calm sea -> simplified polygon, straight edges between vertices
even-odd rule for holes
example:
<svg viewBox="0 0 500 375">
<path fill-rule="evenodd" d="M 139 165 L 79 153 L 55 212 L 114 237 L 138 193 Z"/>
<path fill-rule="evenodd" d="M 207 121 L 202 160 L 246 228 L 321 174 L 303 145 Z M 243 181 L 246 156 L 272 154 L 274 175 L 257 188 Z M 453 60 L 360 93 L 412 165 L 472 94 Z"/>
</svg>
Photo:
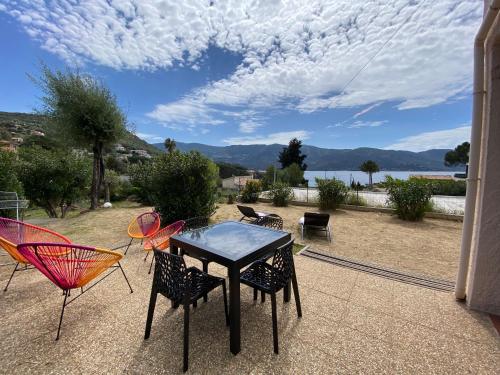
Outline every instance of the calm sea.
<svg viewBox="0 0 500 375">
<path fill-rule="evenodd" d="M 309 186 L 312 187 L 316 186 L 315 179 L 316 177 L 323 178 L 330 178 L 334 177 L 343 181 L 348 184 L 353 180 L 362 184 L 368 184 L 368 174 L 360 171 L 305 171 L 304 178 L 309 180 Z M 391 171 L 380 171 L 380 172 L 373 174 L 373 182 L 376 183 L 384 180 L 386 175 L 390 175 L 394 178 L 403 179 L 407 179 L 412 175 L 448 175 L 452 176 L 456 173 L 464 173 L 461 171 Z"/>
</svg>

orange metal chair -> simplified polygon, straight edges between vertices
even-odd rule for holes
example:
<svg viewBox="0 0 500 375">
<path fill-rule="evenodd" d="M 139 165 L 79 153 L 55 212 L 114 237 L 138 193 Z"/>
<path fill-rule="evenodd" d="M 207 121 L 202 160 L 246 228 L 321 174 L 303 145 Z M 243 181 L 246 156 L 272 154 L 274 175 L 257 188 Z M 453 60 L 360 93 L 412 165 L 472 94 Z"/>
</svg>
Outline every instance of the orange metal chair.
<svg viewBox="0 0 500 375">
<path fill-rule="evenodd" d="M 142 243 L 144 239 L 145 239 L 155 234 L 160 228 L 160 217 L 158 213 L 154 212 L 148 212 L 142 214 L 135 218 L 131 221 L 128 227 L 128 236 L 130 237 L 130 241 L 124 254 L 126 254 L 134 239 L 140 239 Z"/>
<path fill-rule="evenodd" d="M 146 260 L 152 250 L 164 250 L 169 248 L 170 238 L 174 235 L 182 231 L 185 223 L 182 219 L 171 224 L 160 230 L 155 234 L 147 239 L 144 243 L 144 249 L 147 253 L 143 261 L 147 261 Z M 148 274 L 150 274 L 154 260 L 154 256 L 153 255 Z"/>
<path fill-rule="evenodd" d="M 18 252 L 57 286 L 63 290 L 64 298 L 56 339 L 58 341 L 65 307 L 77 298 L 118 269 L 120 269 L 132 293 L 133 291 L 122 267 L 118 261 L 124 256 L 120 253 L 104 249 L 71 244 L 51 243 L 24 243 L 18 245 Z M 84 290 L 84 287 L 108 269 L 113 269 L 111 271 Z M 69 300 L 71 289 L 80 288 L 81 293 Z"/>
<path fill-rule="evenodd" d="M 7 291 L 9 285 L 15 273 L 23 270 L 32 269 L 32 267 L 28 267 L 31 262 L 23 256 L 18 250 L 18 244 L 25 242 L 46 242 L 71 243 L 71 241 L 66 237 L 60 234 L 50 230 L 23 222 L 11 219 L 0 217 L 0 248 L 2 248 L 13 258 L 16 263 L 15 267 L 3 291 Z"/>
</svg>

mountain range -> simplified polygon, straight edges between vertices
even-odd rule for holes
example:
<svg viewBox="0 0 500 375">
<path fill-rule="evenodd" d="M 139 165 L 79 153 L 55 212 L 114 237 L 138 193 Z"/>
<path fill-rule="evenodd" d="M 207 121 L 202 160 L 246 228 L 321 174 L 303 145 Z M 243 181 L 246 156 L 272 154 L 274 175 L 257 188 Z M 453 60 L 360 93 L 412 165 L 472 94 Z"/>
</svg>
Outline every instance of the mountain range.
<svg viewBox="0 0 500 375">
<path fill-rule="evenodd" d="M 449 168 L 444 165 L 444 156 L 449 149 L 436 149 L 420 152 L 403 151 L 372 148 L 340 149 L 329 149 L 306 145 L 302 145 L 302 153 L 307 155 L 306 162 L 308 170 L 359 170 L 359 166 L 366 160 L 374 160 L 379 166 L 381 170 L 390 171 L 444 171 L 461 170 L 462 168 Z M 214 146 L 197 143 L 190 143 L 176 142 L 177 149 L 184 152 L 192 150 L 196 150 L 215 161 L 219 161 L 238 164 L 250 169 L 263 170 L 270 165 L 277 165 L 278 154 L 284 146 L 279 144 L 263 145 L 246 145 Z M 160 150 L 165 150 L 162 143 L 153 144 Z"/>
</svg>

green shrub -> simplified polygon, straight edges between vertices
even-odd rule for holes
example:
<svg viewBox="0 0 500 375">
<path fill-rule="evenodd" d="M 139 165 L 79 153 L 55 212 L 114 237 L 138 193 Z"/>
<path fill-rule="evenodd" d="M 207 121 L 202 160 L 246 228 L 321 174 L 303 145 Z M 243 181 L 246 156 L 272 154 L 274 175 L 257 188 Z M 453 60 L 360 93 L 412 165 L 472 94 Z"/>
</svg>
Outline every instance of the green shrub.
<svg viewBox="0 0 500 375">
<path fill-rule="evenodd" d="M 287 167 L 282 170 L 280 176 L 281 180 L 292 186 L 296 187 L 303 183 L 304 179 L 304 172 L 300 167 L 298 164 L 294 163 Z"/>
<path fill-rule="evenodd" d="M 345 201 L 345 204 L 349 205 L 362 206 L 366 206 L 367 204 L 366 200 L 355 193 L 349 193 Z"/>
<path fill-rule="evenodd" d="M 444 180 L 425 180 L 429 185 L 431 189 L 432 195 L 460 196 L 466 196 L 466 181 Z"/>
<path fill-rule="evenodd" d="M 126 199 L 132 192 L 132 187 L 130 182 L 124 179 L 116 172 L 114 170 L 108 169 L 105 174 L 104 183 L 104 193 L 106 189 L 106 184 L 109 184 L 110 200 L 113 201 L 118 201 Z"/>
<path fill-rule="evenodd" d="M 229 194 L 227 197 L 227 204 L 233 204 L 234 202 L 234 198 L 233 194 Z"/>
<path fill-rule="evenodd" d="M 19 171 L 19 175 L 25 191 L 26 197 L 38 206 L 44 209 L 50 217 L 58 217 L 59 209 L 63 218 L 73 203 L 89 194 L 91 178 L 91 160 L 85 156 L 80 156 L 73 152 L 67 152 L 60 150 L 48 150 L 38 147 L 24 148 L 20 151 L 21 161 Z"/>
<path fill-rule="evenodd" d="M 248 181 L 247 181 L 243 190 L 241 194 L 241 201 L 244 203 L 254 203 L 258 201 L 259 194 L 262 190 L 261 186 L 260 181 L 250 180 Z"/>
<path fill-rule="evenodd" d="M 271 186 L 268 196 L 272 200 L 274 205 L 281 207 L 287 206 L 289 202 L 293 199 L 294 195 L 293 193 L 293 189 L 285 183 L 281 182 L 277 182 Z"/>
<path fill-rule="evenodd" d="M 18 167 L 18 162 L 15 153 L 6 151 L 0 151 L 0 191 L 16 192 L 21 196 L 23 192 L 21 183 L 19 180 L 17 171 Z"/>
<path fill-rule="evenodd" d="M 324 179 L 316 178 L 316 183 L 318 188 L 319 196 L 319 204 L 321 209 L 332 209 L 334 210 L 339 207 L 340 204 L 344 203 L 347 197 L 348 193 L 348 189 L 344 182 L 340 180 L 334 178 L 330 179 Z"/>
<path fill-rule="evenodd" d="M 152 167 L 152 180 L 150 192 L 156 211 L 160 213 L 162 221 L 165 225 L 180 219 L 199 216 L 207 216 L 214 211 L 217 192 L 218 168 L 214 163 L 198 152 L 192 151 L 188 153 L 182 153 L 177 151 L 160 155 L 153 160 Z"/>
<path fill-rule="evenodd" d="M 425 212 L 431 208 L 430 201 L 432 194 L 431 188 L 425 180 L 417 179 L 402 180 L 386 177 L 386 184 L 389 204 L 393 205 L 399 218 L 410 221 L 418 221 L 423 219 Z"/>
<path fill-rule="evenodd" d="M 135 195 L 140 202 L 146 205 L 153 205 L 153 189 L 152 185 L 153 181 L 153 164 L 150 160 L 146 162 L 140 162 L 133 164 L 129 166 L 128 171 L 130 178 L 130 183 L 132 187 L 130 191 L 131 195 Z"/>
</svg>

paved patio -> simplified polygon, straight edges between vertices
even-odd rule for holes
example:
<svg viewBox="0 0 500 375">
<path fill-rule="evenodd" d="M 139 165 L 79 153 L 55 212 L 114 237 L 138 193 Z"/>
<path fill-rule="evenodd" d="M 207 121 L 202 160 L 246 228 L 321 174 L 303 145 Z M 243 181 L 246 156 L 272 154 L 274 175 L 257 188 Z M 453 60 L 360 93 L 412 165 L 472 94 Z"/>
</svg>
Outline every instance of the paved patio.
<svg viewBox="0 0 500 375">
<path fill-rule="evenodd" d="M 254 374 L 321 373 L 451 373 L 494 373 L 500 366 L 500 340 L 487 315 L 467 310 L 464 305 L 456 302 L 452 294 L 434 291 L 396 282 L 300 256 L 295 258 L 304 316 L 297 320 L 294 301 L 283 306 L 280 294 L 278 300 L 280 355 L 274 355 L 272 349 L 272 329 L 270 301 L 254 303 L 251 290 L 242 285 L 242 351 L 235 357 L 229 352 L 229 332 L 224 323 L 222 295 L 220 289 L 212 292 L 208 303 L 201 303 L 191 316 L 190 373 L 250 373 Z M 63 297 L 61 292 L 36 270 L 17 273 L 7 293 L 0 292 L 0 339 L 2 343 L 0 354 L 1 373 L 130 374 L 144 373 L 165 374 L 182 372 L 182 309 L 172 310 L 168 301 L 159 297 L 150 339 L 145 341 L 143 337 L 152 276 L 147 274 L 149 263 L 143 263 L 144 252 L 137 243 L 131 249 L 122 263 L 135 291 L 131 295 L 122 276 L 117 272 L 66 308 L 60 341 L 54 341 Z M 93 245 L 110 245 L 126 239 L 126 227 L 132 217 L 144 211 L 143 207 L 132 206 L 92 212 L 63 220 L 44 220 L 40 223 L 69 236 L 75 242 Z M 0 285 L 4 286 L 11 271 L 11 267 L 0 267 Z M 212 263 L 209 271 L 225 277 L 225 269 Z M 285 222 L 296 237 L 295 221 Z M 338 220 L 335 225 L 356 225 Z M 0 256 L 0 264 L 10 259 Z M 198 261 L 192 259 L 189 263 L 200 265 Z"/>
<path fill-rule="evenodd" d="M 270 301 L 253 303 L 251 289 L 242 287 L 242 352 L 234 357 L 229 350 L 229 332 L 224 323 L 222 296 L 220 289 L 212 293 L 208 303 L 201 303 L 191 316 L 190 372 L 226 374 L 241 373 L 263 374 L 312 373 L 476 373 L 493 374 L 500 366 L 499 339 L 487 315 L 470 311 L 455 301 L 452 294 L 432 291 L 387 280 L 303 257 L 295 256 L 304 316 L 297 320 L 294 302 L 284 305 L 280 297 L 278 310 L 280 355 L 273 354 Z M 99 373 L 127 374 L 146 373 L 157 374 L 182 373 L 182 309 L 172 310 L 167 300 L 159 298 L 150 339 L 145 342 L 143 335 L 152 276 L 147 274 L 148 264 L 143 262 L 143 251 L 135 245 L 122 262 L 135 292 L 130 294 L 121 275 L 117 272 L 66 308 L 61 339 L 54 342 L 62 300 L 61 292 L 37 271 L 22 272 L 16 276 L 8 291 L 0 294 L 0 329 L 2 374 L 22 373 L 86 374 Z M 3 285 L 9 274 L 8 267 L 0 267 L 0 280 Z M 225 275 L 225 269 L 211 264 L 211 272 Z"/>
</svg>

